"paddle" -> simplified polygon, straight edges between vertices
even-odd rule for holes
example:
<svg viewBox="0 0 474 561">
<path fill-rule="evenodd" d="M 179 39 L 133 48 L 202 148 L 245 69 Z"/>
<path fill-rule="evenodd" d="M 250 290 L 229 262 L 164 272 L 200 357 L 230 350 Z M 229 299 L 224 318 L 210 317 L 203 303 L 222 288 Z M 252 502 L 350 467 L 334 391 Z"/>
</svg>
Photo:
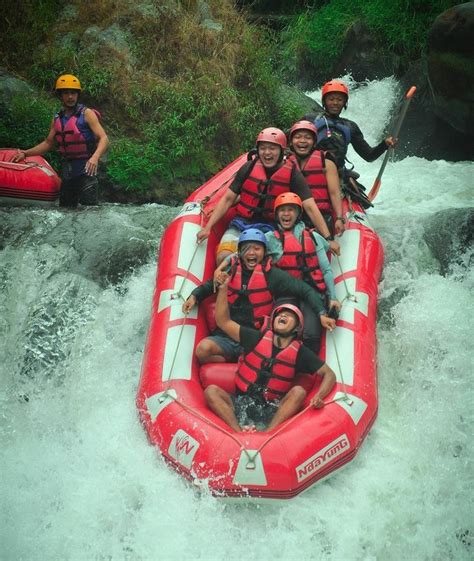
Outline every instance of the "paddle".
<svg viewBox="0 0 474 561">
<path fill-rule="evenodd" d="M 401 111 L 397 122 L 393 131 L 392 136 L 395 139 L 397 139 L 409 105 L 412 98 L 416 91 L 416 87 L 412 86 L 408 91 L 405 97 Z M 368 200 L 373 201 L 378 193 L 381 185 L 381 178 L 384 171 L 389 158 L 391 154 L 395 147 L 390 146 L 386 152 L 382 165 L 371 190 L 368 195 Z"/>
</svg>

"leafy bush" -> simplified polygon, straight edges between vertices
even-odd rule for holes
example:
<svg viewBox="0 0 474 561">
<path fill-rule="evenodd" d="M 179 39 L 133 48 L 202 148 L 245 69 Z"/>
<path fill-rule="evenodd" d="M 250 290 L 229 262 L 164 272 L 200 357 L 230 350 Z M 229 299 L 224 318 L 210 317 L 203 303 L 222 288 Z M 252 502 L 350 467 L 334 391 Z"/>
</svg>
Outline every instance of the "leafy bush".
<svg viewBox="0 0 474 561">
<path fill-rule="evenodd" d="M 282 65 L 288 77 L 303 76 L 307 73 L 320 76 L 331 76 L 333 66 L 342 52 L 348 30 L 356 21 L 363 21 L 372 32 L 377 41 L 380 52 L 395 52 L 405 61 L 416 59 L 421 55 L 425 47 L 428 29 L 436 17 L 445 10 L 457 4 L 456 0 L 353 0 L 331 0 L 328 4 L 319 9 L 304 12 L 289 26 L 283 35 L 284 61 Z"/>
<path fill-rule="evenodd" d="M 40 96 L 20 94 L 13 97 L 9 105 L 0 107 L 3 117 L 0 121 L 0 147 L 18 147 L 26 149 L 35 145 L 42 141 L 48 134 L 52 118 L 59 105 L 52 100 Z M 48 160 L 57 167 L 60 158 L 55 154 L 48 154 Z"/>
</svg>

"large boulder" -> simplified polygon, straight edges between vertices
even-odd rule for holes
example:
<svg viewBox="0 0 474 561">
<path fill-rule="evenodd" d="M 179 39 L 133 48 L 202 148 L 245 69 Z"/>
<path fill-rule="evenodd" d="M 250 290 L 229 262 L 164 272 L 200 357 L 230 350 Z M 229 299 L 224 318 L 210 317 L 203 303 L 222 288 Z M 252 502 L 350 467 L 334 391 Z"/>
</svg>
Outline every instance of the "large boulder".
<svg viewBox="0 0 474 561">
<path fill-rule="evenodd" d="M 474 49 L 474 2 L 468 2 L 450 8 L 437 17 L 429 32 L 428 39 L 428 72 L 434 104 L 434 110 L 441 119 L 457 130 L 466 134 L 474 136 L 474 65 L 473 61 Z"/>
<path fill-rule="evenodd" d="M 356 21 L 348 30 L 345 38 L 343 50 L 335 66 L 333 73 L 335 76 L 350 73 L 356 81 L 373 80 L 397 74 L 400 68 L 400 59 L 397 55 L 389 53 L 381 54 L 381 50 L 376 39 L 363 21 Z"/>
<path fill-rule="evenodd" d="M 33 93 L 33 88 L 22 80 L 16 77 L 3 68 L 0 68 L 0 105 L 8 106 L 13 98 L 21 94 L 26 95 Z"/>
</svg>

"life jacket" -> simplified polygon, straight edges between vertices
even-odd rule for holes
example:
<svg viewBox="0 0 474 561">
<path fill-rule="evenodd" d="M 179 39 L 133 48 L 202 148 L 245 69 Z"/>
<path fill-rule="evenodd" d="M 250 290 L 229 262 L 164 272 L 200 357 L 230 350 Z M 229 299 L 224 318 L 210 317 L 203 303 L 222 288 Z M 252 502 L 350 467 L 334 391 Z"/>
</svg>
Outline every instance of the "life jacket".
<svg viewBox="0 0 474 561">
<path fill-rule="evenodd" d="M 327 289 L 320 266 L 316 250 L 316 242 L 311 234 L 312 230 L 305 228 L 302 233 L 302 239 L 300 240 L 294 235 L 293 231 L 275 231 L 274 235 L 281 241 L 283 250 L 283 256 L 274 264 L 279 268 L 284 270 L 294 277 L 303 280 L 315 288 L 324 295 Z"/>
<path fill-rule="evenodd" d="M 326 173 L 324 152 L 318 150 L 314 150 L 305 163 L 304 168 L 302 169 L 295 154 L 292 154 L 290 158 L 293 160 L 298 167 L 305 178 L 308 185 L 312 193 L 314 199 L 320 211 L 325 212 L 332 212 L 332 207 L 329 194 Z"/>
<path fill-rule="evenodd" d="M 271 259 L 264 260 L 261 264 L 256 266 L 251 275 L 247 285 L 242 285 L 242 265 L 240 259 L 233 257 L 230 263 L 230 280 L 228 284 L 228 300 L 231 305 L 242 295 L 247 297 L 251 304 L 253 309 L 253 324 L 258 330 L 261 326 L 266 315 L 270 315 L 273 304 L 273 296 L 268 287 L 266 275 L 271 268 Z"/>
<path fill-rule="evenodd" d="M 63 111 L 56 114 L 54 118 L 55 139 L 58 145 L 58 150 L 66 160 L 79 159 L 87 159 L 92 155 L 95 150 L 97 145 L 95 136 L 85 120 L 85 110 L 88 108 L 81 104 L 77 105 L 74 113 L 67 119 Z M 101 115 L 94 110 L 99 117 Z"/>
<path fill-rule="evenodd" d="M 273 330 L 267 329 L 253 350 L 239 357 L 238 367 L 235 378 L 236 387 L 243 392 L 250 392 L 258 380 L 258 386 L 265 386 L 263 396 L 269 402 L 283 397 L 291 388 L 296 372 L 296 362 L 299 350 L 302 344 L 300 340 L 294 340 L 285 348 L 281 350 L 272 358 L 273 342 Z"/>
<path fill-rule="evenodd" d="M 334 119 L 327 116 L 323 116 L 313 121 L 318 131 L 316 144 L 318 149 L 330 152 L 335 157 L 337 168 L 343 168 L 348 148 L 351 141 L 351 128 L 340 119 Z"/>
<path fill-rule="evenodd" d="M 267 178 L 265 168 L 261 160 L 257 159 L 249 175 L 242 184 L 240 199 L 236 207 L 237 214 L 246 218 L 251 218 L 260 207 L 263 219 L 272 220 L 274 219 L 273 209 L 274 201 L 278 195 L 291 190 L 290 187 L 291 176 L 294 163 L 288 160 L 284 161 L 280 168 L 277 169 L 270 178 Z M 262 200 L 263 204 L 258 206 Z"/>
</svg>

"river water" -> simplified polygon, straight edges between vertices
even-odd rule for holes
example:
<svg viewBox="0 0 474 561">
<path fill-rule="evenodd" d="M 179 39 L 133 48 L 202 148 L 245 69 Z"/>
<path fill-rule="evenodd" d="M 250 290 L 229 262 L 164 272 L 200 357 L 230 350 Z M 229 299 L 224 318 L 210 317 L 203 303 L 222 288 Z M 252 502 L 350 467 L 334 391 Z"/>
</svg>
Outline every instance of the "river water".
<svg viewBox="0 0 474 561">
<path fill-rule="evenodd" d="M 325 561 L 468 560 L 473 556 L 472 459 L 473 286 L 472 249 L 461 244 L 465 211 L 472 206 L 473 162 L 428 161 L 413 156 L 387 165 L 371 220 L 385 242 L 386 256 L 379 306 L 379 418 L 355 459 L 345 469 L 288 503 L 267 505 L 224 503 L 205 495 L 200 496 L 164 464 L 147 440 L 136 415 L 135 398 L 150 311 L 158 246 L 163 230 L 178 210 L 158 205 L 133 206 L 111 205 L 84 211 L 0 208 L 0 406 L 1 487 L 0 559 L 6 561 L 147 560 L 318 560 Z M 360 123 L 368 141 L 373 144 L 380 138 L 400 93 L 395 80 L 387 79 L 355 87 L 346 116 Z M 365 163 L 351 153 L 366 185 L 372 184 L 381 162 Z M 454 209 L 455 220 L 443 220 L 442 210 Z M 437 260 L 448 247 L 448 263 Z"/>
</svg>

